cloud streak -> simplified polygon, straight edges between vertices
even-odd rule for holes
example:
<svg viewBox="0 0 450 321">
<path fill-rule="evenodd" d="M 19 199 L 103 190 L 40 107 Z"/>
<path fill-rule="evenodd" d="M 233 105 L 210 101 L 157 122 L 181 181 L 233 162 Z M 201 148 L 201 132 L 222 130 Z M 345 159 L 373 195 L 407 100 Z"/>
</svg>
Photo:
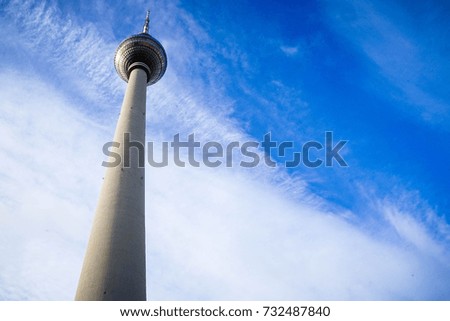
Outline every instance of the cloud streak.
<svg viewBox="0 0 450 321">
<path fill-rule="evenodd" d="M 425 122 L 438 125 L 442 128 L 449 119 L 448 106 L 445 101 L 446 96 L 439 86 L 444 79 L 449 66 L 443 57 L 445 49 L 428 39 L 436 37 L 435 30 L 439 28 L 439 20 L 428 19 L 435 28 L 431 30 L 427 26 L 420 32 L 416 32 L 415 22 L 410 22 L 403 9 L 399 4 L 391 3 L 387 6 L 379 2 L 357 1 L 346 1 L 340 2 L 324 1 L 328 14 L 328 21 L 333 31 L 337 33 L 351 43 L 358 50 L 367 56 L 378 67 L 378 72 L 398 90 L 391 90 L 391 95 L 407 103 L 408 107 L 403 108 L 404 112 L 411 114 L 411 110 Z M 425 15 L 435 15 L 429 9 Z"/>
<path fill-rule="evenodd" d="M 84 245 L 89 229 L 89 217 L 95 206 L 95 196 L 98 192 L 102 171 L 99 152 L 105 133 L 100 126 L 96 126 L 76 110 L 63 95 L 58 94 L 55 88 L 29 73 L 25 78 L 19 73 L 9 72 L 1 74 L 0 86 L 2 94 L 0 130 L 4 138 L 0 148 L 2 161 L 0 187 L 0 207 L 1 233 L 0 252 L 2 256 L 2 262 L 0 270 L 0 298 L 20 300 L 25 299 L 71 299 L 74 286 L 81 262 Z"/>
<path fill-rule="evenodd" d="M 161 171 L 152 168 L 149 172 L 150 191 L 147 201 L 149 208 L 149 291 L 151 299 L 181 299 L 185 298 L 229 300 L 234 299 L 245 300 L 360 299 L 364 300 L 415 299 L 442 299 L 448 297 L 448 289 L 442 282 L 448 275 L 449 262 L 444 253 L 428 256 L 426 248 L 410 248 L 408 235 L 400 234 L 402 241 L 394 238 L 381 239 L 379 234 L 359 228 L 332 212 L 326 212 L 314 205 L 299 201 L 293 201 L 272 185 L 255 182 L 251 176 L 206 170 L 199 171 L 168 168 Z M 416 232 L 411 226 L 403 226 L 405 232 L 417 237 Z M 152 185 L 152 181 L 167 184 L 167 190 L 162 185 Z M 171 199 L 179 200 L 166 208 Z M 207 194 L 200 186 L 208 186 Z M 436 271 L 441 276 L 437 279 L 433 276 Z"/>
<path fill-rule="evenodd" d="M 115 44 L 105 40 L 94 24 L 88 22 L 81 25 L 73 16 L 63 16 L 61 10 L 53 4 L 45 1 L 37 3 L 33 1 L 12 1 L 4 8 L 8 19 L 18 28 L 12 29 L 17 33 L 6 36 L 5 43 L 14 43 L 15 39 L 21 39 L 21 45 L 42 63 L 47 71 L 66 80 L 71 80 L 66 88 L 71 87 L 74 92 L 82 92 L 83 96 L 91 102 L 100 102 L 99 106 L 103 106 L 112 101 L 120 101 L 120 93 L 122 89 L 120 81 L 115 75 L 114 69 L 111 63 L 115 50 Z"/>
</svg>

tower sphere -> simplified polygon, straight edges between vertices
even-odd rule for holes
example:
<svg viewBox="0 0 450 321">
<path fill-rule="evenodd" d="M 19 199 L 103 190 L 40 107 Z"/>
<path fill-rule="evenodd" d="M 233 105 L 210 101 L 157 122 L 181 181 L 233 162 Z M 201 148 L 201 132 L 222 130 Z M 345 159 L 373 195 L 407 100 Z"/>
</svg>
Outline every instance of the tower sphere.
<svg viewBox="0 0 450 321">
<path fill-rule="evenodd" d="M 167 64 L 167 57 L 164 49 L 160 43 L 146 32 L 141 33 L 130 37 L 124 40 L 118 47 L 115 54 L 114 62 L 116 71 L 123 80 L 127 82 L 130 74 L 131 70 L 137 66 L 141 66 L 147 73 L 147 86 L 152 85 L 162 78 L 166 70 Z M 143 63 L 146 66 L 142 66 Z"/>
</svg>

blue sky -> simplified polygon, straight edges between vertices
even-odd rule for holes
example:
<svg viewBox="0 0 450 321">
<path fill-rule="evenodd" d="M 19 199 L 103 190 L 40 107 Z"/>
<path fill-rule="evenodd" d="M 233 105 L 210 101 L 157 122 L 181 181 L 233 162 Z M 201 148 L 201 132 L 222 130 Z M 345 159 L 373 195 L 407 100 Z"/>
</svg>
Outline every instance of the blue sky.
<svg viewBox="0 0 450 321">
<path fill-rule="evenodd" d="M 450 265 L 449 160 L 450 119 L 449 4 L 443 1 L 414 2 L 406 1 L 243 1 L 237 2 L 189 1 L 0 1 L 0 159 L 0 300 L 71 300 L 74 295 L 104 169 L 101 165 L 103 144 L 111 140 L 126 84 L 115 74 L 113 59 L 116 46 L 126 37 L 141 31 L 146 9 L 152 8 L 150 33 L 165 46 L 169 66 L 162 80 L 148 89 L 147 138 L 157 145 L 179 133 L 182 138 L 193 132 L 202 142 L 261 141 L 268 131 L 278 141 L 288 140 L 300 145 L 312 139 L 323 143 L 325 131 L 332 131 L 335 139 L 349 140 L 341 152 L 349 167 L 283 168 L 281 158 L 276 169 L 262 165 L 252 169 L 189 167 L 146 168 L 146 194 L 148 295 L 151 300 L 311 300 L 332 299 L 355 300 L 441 300 L 450 298 Z"/>
</svg>

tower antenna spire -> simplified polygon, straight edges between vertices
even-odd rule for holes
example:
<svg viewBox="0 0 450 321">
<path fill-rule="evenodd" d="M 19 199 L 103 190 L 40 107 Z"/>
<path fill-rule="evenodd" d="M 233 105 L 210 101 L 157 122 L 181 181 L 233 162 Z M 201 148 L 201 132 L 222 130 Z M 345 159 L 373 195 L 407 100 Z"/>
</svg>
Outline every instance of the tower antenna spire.
<svg viewBox="0 0 450 321">
<path fill-rule="evenodd" d="M 149 25 L 150 18 L 149 20 L 150 13 L 150 10 L 147 10 L 147 13 L 145 21 L 143 28 L 143 33 L 148 33 Z"/>
</svg>

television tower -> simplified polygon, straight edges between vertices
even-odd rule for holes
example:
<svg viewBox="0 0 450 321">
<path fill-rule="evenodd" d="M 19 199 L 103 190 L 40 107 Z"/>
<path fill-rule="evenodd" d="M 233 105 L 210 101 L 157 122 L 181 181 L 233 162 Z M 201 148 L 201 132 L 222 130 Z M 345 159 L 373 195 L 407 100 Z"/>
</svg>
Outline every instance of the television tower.
<svg viewBox="0 0 450 321">
<path fill-rule="evenodd" d="M 123 301 L 134 300 L 146 300 L 145 220 L 145 171 L 142 159 L 143 148 L 130 148 L 130 143 L 124 148 L 126 135 L 128 142 L 138 142 L 145 147 L 146 109 L 146 87 L 155 83 L 164 75 L 168 63 L 165 51 L 161 44 L 148 33 L 149 23 L 149 11 L 148 11 L 142 32 L 125 39 L 117 48 L 114 60 L 115 68 L 120 77 L 128 83 L 122 105 L 113 141 L 120 144 L 116 151 L 121 157 L 121 164 L 107 168 L 99 199 L 76 293 L 75 300 L 119 300 Z"/>
</svg>

